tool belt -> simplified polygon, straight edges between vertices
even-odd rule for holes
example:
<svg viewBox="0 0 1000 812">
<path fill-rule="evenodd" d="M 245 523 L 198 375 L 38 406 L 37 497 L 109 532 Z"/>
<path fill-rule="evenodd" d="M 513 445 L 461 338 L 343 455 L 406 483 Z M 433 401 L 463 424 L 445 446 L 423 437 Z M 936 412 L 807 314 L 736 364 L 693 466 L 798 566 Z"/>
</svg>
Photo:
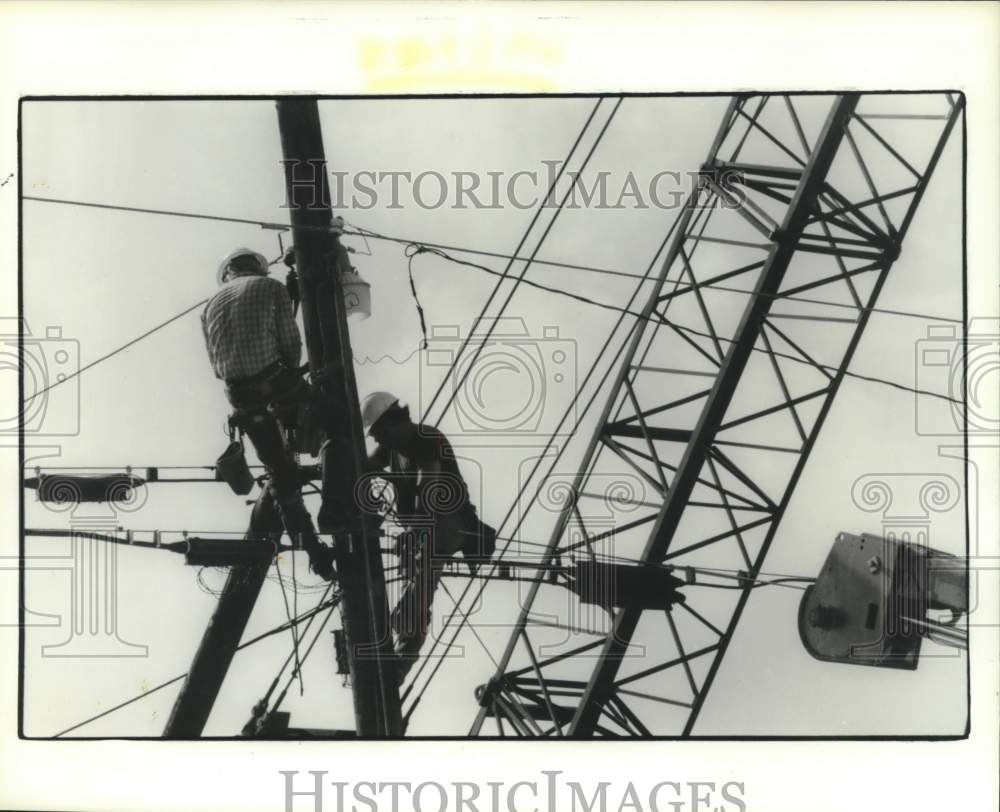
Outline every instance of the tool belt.
<svg viewBox="0 0 1000 812">
<path fill-rule="evenodd" d="M 320 409 L 314 391 L 296 372 L 281 361 L 276 361 L 254 375 L 240 379 L 226 381 L 226 395 L 236 410 L 231 422 L 239 428 L 244 420 L 253 419 L 266 412 L 277 418 L 285 429 L 291 431 L 292 450 L 316 456 L 322 441 Z"/>
<path fill-rule="evenodd" d="M 398 575 L 405 579 L 412 579 L 423 569 L 430 565 L 433 557 L 432 547 L 433 529 L 429 527 L 423 528 L 410 528 L 396 536 L 393 551 L 399 559 Z M 492 557 L 496 548 L 497 533 L 493 527 L 479 519 L 475 509 L 470 506 L 464 513 L 464 529 L 458 531 L 462 537 L 462 543 L 458 550 L 471 567 L 478 568 L 479 564 L 488 562 Z"/>
<path fill-rule="evenodd" d="M 305 384 L 298 374 L 280 361 L 275 361 L 257 373 L 248 377 L 226 381 L 226 391 L 230 401 L 236 408 L 249 407 L 256 404 L 262 406 L 274 401 L 283 401 L 297 396 Z"/>
</svg>

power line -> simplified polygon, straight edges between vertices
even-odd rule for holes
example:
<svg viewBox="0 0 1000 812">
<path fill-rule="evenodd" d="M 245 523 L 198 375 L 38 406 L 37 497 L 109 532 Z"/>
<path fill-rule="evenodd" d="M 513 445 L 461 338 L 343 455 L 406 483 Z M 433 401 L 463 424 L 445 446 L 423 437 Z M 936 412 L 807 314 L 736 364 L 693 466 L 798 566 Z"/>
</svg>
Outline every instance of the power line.
<svg viewBox="0 0 1000 812">
<path fill-rule="evenodd" d="M 256 225 L 263 229 L 278 230 L 289 230 L 291 226 L 287 223 L 275 223 L 242 218 L 194 213 L 176 210 L 158 209 L 63 199 L 32 196 L 23 196 L 22 200 L 53 203 L 81 207 L 135 213 L 140 213 L 183 218 L 232 223 L 246 225 Z"/>
<path fill-rule="evenodd" d="M 273 693 L 276 689 L 285 671 L 295 654 L 294 650 L 288 653 L 285 660 L 262 698 L 254 708 L 255 715 L 258 711 L 263 715 L 268 709 L 268 704 Z M 311 615 L 301 636 L 304 637 L 309 631 L 318 613 L 318 609 Z M 333 587 L 333 583 L 327 583 L 323 594 L 320 599 L 320 607 L 325 607 L 324 601 Z M 336 605 L 336 601 L 330 601 L 330 610 L 320 629 L 322 631 Z M 272 712 L 277 709 L 277 705 L 271 709 Z M 335 597 L 339 599 L 339 592 Z"/>
<path fill-rule="evenodd" d="M 274 561 L 274 565 L 277 574 L 287 619 L 290 622 L 295 615 L 289 602 L 284 580 L 281 575 L 280 568 L 280 556 L 275 556 Z M 296 666 L 293 673 L 298 674 L 300 682 L 300 694 L 304 689 L 301 672 L 302 660 L 300 657 L 300 643 L 296 628 L 293 625 L 290 629 L 293 644 L 292 653 L 294 654 Z M 292 565 L 293 579 L 294 577 L 294 561 Z"/>
<path fill-rule="evenodd" d="M 435 254 L 457 264 L 466 265 L 505 279 L 514 260 L 528 263 L 518 281 L 541 290 L 577 299 L 583 303 L 607 309 L 618 309 L 611 305 L 547 286 L 524 278 L 523 274 L 532 263 L 548 265 L 581 271 L 607 274 L 642 279 L 641 275 L 575 264 L 541 260 L 536 257 L 521 257 L 516 254 L 510 255 L 389 236 L 365 229 L 354 232 L 359 236 L 394 242 L 405 245 L 404 254 L 410 257 L 423 253 Z M 288 229 L 287 225 L 230 217 L 60 199 L 25 196 L 26 200 L 104 209 L 255 225 L 270 229 Z M 943 322 L 962 324 L 962 320 L 928 314 L 884 308 L 866 307 L 858 308 L 853 305 L 803 297 L 758 293 L 706 282 L 697 286 L 750 296 L 760 296 L 849 309 L 857 313 L 865 312 Z M 205 298 L 118 348 L 26 397 L 25 404 L 128 348 L 206 303 Z M 448 254 L 447 249 L 509 260 L 508 270 L 502 273 L 482 265 L 459 259 Z M 961 400 L 846 371 L 847 376 L 891 386 L 915 393 L 938 397 L 958 404 Z M 673 325 L 702 337 L 711 336 L 677 325 Z M 793 356 L 782 356 L 798 362 L 807 363 Z M 419 249 L 411 254 L 406 252 L 413 247 Z"/>
<path fill-rule="evenodd" d="M 344 234 L 350 236 L 360 236 L 404 246 L 418 244 L 449 251 L 453 251 L 496 259 L 514 262 L 531 262 L 532 264 L 631 279 L 641 279 L 643 275 L 625 271 L 567 262 L 536 258 L 515 254 L 510 254 L 422 240 L 406 237 L 389 235 L 364 228 L 352 223 L 353 231 L 345 229 Z"/>
<path fill-rule="evenodd" d="M 198 302 L 105 355 L 89 363 L 67 376 L 50 384 L 25 398 L 25 404 L 55 387 L 80 375 L 87 370 L 125 350 L 206 303 L 206 298 Z M 646 318 L 643 314 L 539 283 L 522 277 L 519 282 L 543 291 L 573 299 L 589 305 L 634 316 L 640 319 Z M 960 405 L 965 401 L 960 399 L 876 377 L 845 370 L 843 374 L 847 377 L 883 385 L 913 394 L 933 397 Z M 468 266 L 505 279 L 507 275 L 483 265 L 454 257 L 442 250 L 419 243 L 410 243 L 416 249 L 412 256 L 422 253 L 433 254 L 456 264 Z M 656 318 L 648 317 L 650 321 L 661 322 L 681 331 L 704 338 L 713 338 L 710 334 L 677 324 L 660 315 Z M 792 355 L 775 351 L 773 355 L 798 363 L 821 368 L 829 371 L 838 372 L 836 368 L 821 364 L 815 364 Z M 869 307 L 869 312 L 881 312 L 944 321 L 954 320 L 898 311 L 884 311 Z M 100 207 L 118 209 L 123 207 L 105 206 L 101 204 L 88 204 Z M 719 340 L 728 343 L 735 343 L 730 339 L 719 336 Z M 153 213 L 165 213 L 154 210 L 138 210 Z M 768 352 L 754 346 L 754 352 Z M 26 199 L 49 200 L 44 198 L 26 198 Z M 756 295 L 751 292 L 744 292 L 748 295 Z M 234 218 L 221 218 L 227 221 Z"/>
<path fill-rule="evenodd" d="M 494 287 L 475 320 L 468 334 L 463 341 L 446 376 L 442 379 L 424 413 L 421 420 L 426 420 L 449 380 L 476 330 L 513 266 L 514 260 L 509 260 L 500 279 Z M 477 346 L 472 360 L 452 394 L 446 402 L 436 423 L 440 421 L 447 412 L 455 398 L 457 391 L 462 385 L 481 354 L 485 342 L 493 334 L 497 321 L 507 308 L 530 267 L 531 259 L 525 265 L 482 341 Z M 571 160 L 602 103 L 604 98 L 599 98 L 585 122 L 550 187 L 546 199 L 555 191 L 556 184 Z M 620 97 L 583 161 L 581 170 L 586 167 L 622 102 Z M 535 246 L 532 257 L 536 256 L 562 210 L 568 195 L 563 198 Z M 515 251 L 515 255 L 523 248 L 545 208 L 544 201 L 536 210 Z"/>
<path fill-rule="evenodd" d="M 72 726 L 56 734 L 53 738 L 58 738 L 79 728 L 108 715 L 113 712 L 132 704 L 189 676 L 187 671 L 170 679 L 123 702 Z M 313 609 L 306 612 L 294 619 L 293 623 L 296 625 L 314 616 L 325 609 L 335 606 L 340 601 L 340 595 L 336 594 L 327 601 L 322 602 Z M 257 643 L 268 637 L 285 632 L 289 627 L 289 623 L 283 623 L 237 646 L 235 651 L 239 651 Z"/>
<path fill-rule="evenodd" d="M 267 230 L 286 231 L 291 229 L 290 224 L 171 210 L 146 208 L 66 199 L 31 196 L 23 196 L 23 200 L 106 210 L 222 222 L 256 226 Z M 543 265 L 637 279 L 638 275 L 623 271 L 543 259 L 535 258 L 532 263 Z M 528 257 L 456 246 L 448 244 L 419 241 L 427 246 L 511 261 L 529 261 Z M 418 241 L 410 237 L 392 236 L 375 232 L 352 223 L 353 230 L 345 228 L 342 233 L 348 236 L 356 236 L 405 245 Z M 304 229 L 328 233 L 329 229 L 322 227 Z"/>
<path fill-rule="evenodd" d="M 640 316 L 643 314 L 636 314 L 632 311 L 628 310 L 628 306 L 636 299 L 641 289 L 642 283 L 648 278 L 654 267 L 657 259 L 663 251 L 669 241 L 680 220 L 675 220 L 653 258 L 650 264 L 642 278 L 642 282 L 636 286 L 625 308 L 616 308 L 621 314 L 618 320 L 612 329 L 611 333 L 612 337 L 617 331 L 627 313 Z M 455 642 L 459 634 L 467 621 L 467 617 L 463 615 L 462 619 L 452 637 L 445 645 L 444 652 L 439 656 L 436 664 L 424 685 L 417 694 L 407 716 L 413 713 L 428 688 L 430 683 L 444 662 L 444 658 L 450 648 Z M 501 524 L 500 529 L 506 526 L 513 513 L 514 508 L 519 502 L 524 493 L 527 489 L 528 485 L 541 463 L 541 459 L 553 442 L 555 434 L 552 436 L 545 450 L 539 457 L 539 459 L 525 484 L 521 489 L 514 501 L 513 505 Z M 603 348 L 588 373 L 583 383 L 579 388 L 566 412 L 560 422 L 560 426 L 581 395 L 583 389 L 596 368 L 601 356 L 603 355 Z M 443 629 L 441 634 L 437 635 L 430 651 L 419 669 L 406 693 L 408 695 L 413 688 L 429 661 L 437 645 L 441 640 L 444 631 Z M 484 577 L 477 593 L 475 600 L 479 599 L 486 587 L 488 580 L 496 571 L 499 564 L 499 560 L 493 563 L 488 576 Z M 553 461 L 549 469 L 549 474 L 555 467 L 567 447 L 565 444 Z M 455 616 L 458 606 L 456 606 L 446 620 L 444 628 L 447 629 L 451 624 Z M 502 550 L 498 559 L 502 559 L 506 553 L 514 539 L 507 539 L 507 542 Z M 584 414 L 590 409 L 599 391 L 595 390 L 585 408 Z M 458 601 L 463 601 L 467 593 L 472 587 L 472 580 L 470 580 Z M 621 347 L 616 355 L 616 360 L 620 355 L 628 339 L 628 334 Z M 520 527 L 524 520 L 526 512 L 522 517 L 515 530 Z M 562 293 L 562 291 L 546 288 L 552 291 Z M 533 502 L 537 497 L 540 490 L 536 492 Z M 632 330 L 635 329 L 637 322 L 633 324 Z M 481 267 L 474 264 L 471 265 L 474 267 Z M 558 433 L 558 426 L 555 432 Z"/>
<path fill-rule="evenodd" d="M 40 528 L 24 528 L 24 536 L 29 537 L 58 538 L 62 537 L 75 538 L 83 538 L 123 546 L 147 549 L 158 549 L 170 552 L 184 552 L 183 547 L 193 541 L 213 542 L 217 540 L 189 534 L 188 531 L 163 531 L 182 534 L 182 538 L 176 541 L 144 541 L 131 537 L 132 533 L 152 532 L 155 538 L 160 531 L 129 530 L 124 537 L 72 528 L 68 529 Z M 301 548 L 274 541 L 265 533 L 248 539 L 248 541 L 267 541 L 272 543 L 275 554 L 282 552 L 293 552 Z M 220 535 L 237 535 L 228 531 L 208 531 Z"/>
<path fill-rule="evenodd" d="M 80 375 L 85 371 L 118 354 L 203 305 L 209 300 L 205 298 L 177 314 L 103 356 L 83 366 L 74 372 L 48 385 L 29 396 L 25 398 L 25 404 L 37 397 L 49 391 L 56 386 L 66 382 Z"/>
<path fill-rule="evenodd" d="M 596 356 L 553 432 L 498 528 L 498 535 L 507 524 L 542 464 L 545 456 L 554 443 L 556 435 L 572 412 L 591 378 L 595 373 L 602 358 L 611 345 L 611 339 L 625 322 L 625 313 L 621 313 L 611 330 L 608 341 Z M 410 710 L 410 714 L 419 703 L 434 677 L 443 664 L 446 654 L 461 632 L 465 622 L 465 618 L 449 640 L 427 680 L 416 696 Z M 408 696 L 428 664 L 433 653 L 457 613 L 454 608 L 446 619 L 444 628 L 436 635 L 429 652 L 419 667 L 403 697 Z M 657 260 L 666 248 L 680 221 L 677 217 L 664 237 L 649 263 L 643 277 L 649 278 L 657 264 Z M 633 322 L 610 362 L 609 368 L 617 364 L 638 322 Z M 566 443 L 562 445 L 552 460 L 545 477 L 550 476 L 570 445 Z M 584 406 L 582 417 L 587 414 L 594 404 L 601 389 L 597 386 Z M 634 288 L 627 305 L 631 305 L 638 296 L 646 279 L 642 279 Z M 459 602 L 463 601 L 472 588 L 473 583 L 470 579 L 459 598 Z M 502 558 L 509 548 L 512 540 L 508 539 L 497 558 Z M 487 583 L 484 579 L 476 596 L 477 601 L 484 591 Z M 495 572 L 500 562 L 494 562 L 491 566 L 491 572 Z M 540 486 L 532 500 L 533 505 L 541 490 Z M 526 512 L 517 527 L 522 525 Z"/>
<path fill-rule="evenodd" d="M 750 291 L 712 283 L 702 283 L 697 287 L 775 300 L 791 301 L 817 305 L 847 309 L 858 314 L 866 313 L 913 318 L 925 321 L 938 321 L 959 324 L 963 324 L 962 319 L 957 319 L 908 311 L 887 308 L 858 306 L 842 302 L 834 302 L 795 295 L 788 296 Z"/>
<path fill-rule="evenodd" d="M 352 223 L 353 230 L 344 228 L 343 235 L 394 243 L 404 246 L 419 245 L 444 251 L 452 251 L 514 262 L 522 262 L 590 273 L 641 280 L 642 275 L 625 271 L 569 262 L 541 259 L 535 256 L 530 257 L 496 252 L 381 233 Z M 241 218 L 185 212 L 173 210 L 145 208 L 64 199 L 23 196 L 24 200 L 100 209 L 251 225 L 270 230 L 289 230 L 290 226 L 286 224 Z M 961 319 L 917 312 L 880 307 L 858 307 L 851 304 L 799 296 L 782 296 L 778 294 L 757 293 L 714 283 L 701 283 L 699 287 L 747 295 L 753 295 L 832 307 L 849 309 L 853 311 L 912 318 L 923 320 L 962 324 Z M 312 230 L 328 232 L 327 228 L 316 228 Z"/>
<path fill-rule="evenodd" d="M 334 606 L 331 606 L 309 645 L 304 653 L 292 671 L 285 686 L 279 695 L 270 711 L 272 713 L 278 710 L 294 680 L 298 677 L 301 683 L 301 670 L 321 636 L 333 613 Z M 279 680 L 290 660 L 291 653 L 275 678 L 275 683 Z M 308 633 L 311 622 L 303 632 L 303 637 Z M 269 690 L 268 699 L 270 694 Z"/>
<path fill-rule="evenodd" d="M 404 256 L 416 256 L 406 251 L 415 246 L 427 249 L 438 249 L 438 251 L 420 251 L 416 253 L 437 253 L 450 251 L 506 260 L 520 261 L 578 271 L 634 279 L 646 278 L 641 274 L 586 265 L 524 257 L 408 238 L 391 236 L 356 226 L 357 233 L 373 239 L 387 241 L 404 246 Z M 698 283 L 697 287 L 750 296 L 784 300 L 851 310 L 855 313 L 868 313 L 912 318 L 927 321 L 935 321 L 962 324 L 961 319 L 952 318 L 910 311 L 879 307 L 860 307 L 852 304 L 796 295 L 789 296 L 747 290 L 714 283 Z"/>
<path fill-rule="evenodd" d="M 578 295 L 570 293 L 566 291 L 535 283 L 529 280 L 524 280 L 528 285 L 556 294 L 570 297 L 586 303 L 614 310 L 622 314 L 622 318 L 625 314 L 634 316 L 640 319 L 647 318 L 642 314 L 629 310 L 628 307 L 624 308 L 613 307 L 604 303 L 600 303 Z M 465 617 L 459 627 L 452 636 L 450 641 L 445 646 L 444 653 L 440 656 L 437 664 L 431 673 L 423 687 L 416 696 L 408 714 L 412 714 L 416 706 L 420 701 L 429 684 L 441 666 L 448 649 L 453 645 L 464 625 Z M 450 256 L 444 252 L 439 250 L 421 251 L 421 244 L 414 244 L 412 248 L 408 247 L 404 253 L 413 250 L 411 257 L 424 252 L 437 254 L 443 258 L 458 264 L 464 264 L 477 269 L 496 275 L 497 272 L 485 266 L 480 265 L 476 263 L 467 262 Z M 862 379 L 885 384 L 894 387 L 904 389 L 911 392 L 915 392 L 918 394 L 924 394 L 933 395 L 939 397 L 945 397 L 932 393 L 925 393 L 897 383 L 855 374 L 853 374 L 844 370 L 845 374 Z M 708 334 L 693 330 L 689 328 L 684 328 L 679 325 L 674 325 L 661 314 L 658 314 L 661 322 L 667 324 L 671 324 L 676 329 L 687 330 L 687 331 L 710 339 L 712 336 Z M 436 638 L 432 647 L 432 651 L 428 653 L 427 658 L 421 665 L 414 679 L 414 684 L 420 676 L 430 657 L 433 653 L 433 649 L 437 647 L 437 643 L 442 639 L 440 634 Z M 773 355 L 786 357 L 796 362 L 806 363 L 812 365 L 811 363 L 798 358 L 794 356 L 789 356 L 785 354 L 777 352 Z M 471 579 L 465 590 L 460 597 L 459 601 L 463 600 L 468 591 L 472 585 Z M 445 629 L 449 626 L 455 615 L 454 610 L 449 616 L 445 624 Z M 478 594 L 481 595 L 488 580 L 484 578 L 479 590 Z M 629 305 L 633 301 L 638 293 L 641 284 L 637 287 L 630 300 Z M 510 542 L 509 540 L 501 552 L 500 559 L 505 554 Z M 524 487 L 515 500 L 515 505 L 519 501 L 525 489 Z M 621 317 L 612 330 L 612 334 L 616 331 L 621 322 Z M 505 525 L 511 514 L 509 512 L 501 526 Z M 829 371 L 837 372 L 836 368 L 826 367 Z M 414 685 L 413 683 L 407 690 L 407 694 L 413 689 Z M 574 404 L 579 396 L 579 390 L 577 394 L 574 398 Z M 490 573 L 495 572 L 496 566 L 495 563 Z M 658 256 L 663 247 L 661 246 L 657 253 Z M 728 344 L 733 342 L 725 338 Z M 950 398 L 946 398 L 955 402 L 960 402 Z M 650 273 L 648 269 L 646 276 Z M 672 280 L 676 282 L 681 280 Z M 671 227 L 671 232 L 674 230 Z M 590 405 L 588 404 L 588 410 Z"/>
<path fill-rule="evenodd" d="M 815 583 L 815 579 L 805 578 L 784 578 L 767 581 L 760 581 L 749 579 L 745 579 L 743 585 L 712 584 L 703 582 L 696 582 L 685 585 L 688 586 L 732 590 L 743 590 L 748 588 L 752 589 L 769 586 L 781 586 L 794 589 L 801 591 L 805 591 L 805 587 L 794 586 L 795 582 L 804 582 Z"/>
<path fill-rule="evenodd" d="M 596 307 L 632 316 L 638 319 L 669 326 L 677 330 L 704 338 L 715 339 L 730 344 L 736 343 L 735 340 L 703 332 L 674 322 L 657 312 L 647 317 L 643 313 L 607 303 L 594 300 L 576 293 L 524 279 L 524 284 L 546 292 L 572 299 Z M 843 374 L 848 377 L 884 385 L 919 395 L 934 397 L 958 404 L 963 404 L 962 400 L 947 395 L 920 389 L 884 379 L 844 370 Z M 470 267 L 492 275 L 500 275 L 496 270 L 480 264 L 454 257 L 441 250 L 427 248 L 414 243 L 414 256 L 423 253 L 433 254 L 453 263 Z M 841 371 L 834 367 L 806 360 L 790 354 L 753 347 L 753 350 L 835 373 Z"/>
<path fill-rule="evenodd" d="M 531 258 L 525 265 L 506 298 L 497 317 L 492 323 L 485 336 L 481 338 L 471 363 L 467 365 L 461 378 L 453 389 L 437 421 L 438 424 L 458 395 L 458 391 L 468 378 L 486 343 L 493 334 L 499 318 L 513 299 L 522 281 L 524 281 L 533 260 L 540 250 L 563 210 L 566 202 L 572 192 L 572 186 L 562 198 L 553 216 L 545 228 L 532 253 Z M 597 150 L 623 102 L 623 97 L 619 97 L 580 166 L 579 173 L 583 172 Z M 471 340 L 474 330 L 471 330 L 465 341 Z M 441 383 L 442 388 L 447 381 L 447 377 Z M 455 364 L 459 361 L 456 355 Z"/>
<path fill-rule="evenodd" d="M 526 285 L 543 291 L 567 297 L 589 305 L 633 316 L 640 319 L 645 318 L 642 313 L 592 299 L 588 297 L 550 286 L 525 278 L 520 281 Z M 503 276 L 500 272 L 486 266 L 453 257 L 442 250 L 431 248 L 419 243 L 413 243 L 404 250 L 404 255 L 408 258 L 413 258 L 421 254 L 432 254 L 457 264 L 474 268 L 495 276 Z"/>
</svg>

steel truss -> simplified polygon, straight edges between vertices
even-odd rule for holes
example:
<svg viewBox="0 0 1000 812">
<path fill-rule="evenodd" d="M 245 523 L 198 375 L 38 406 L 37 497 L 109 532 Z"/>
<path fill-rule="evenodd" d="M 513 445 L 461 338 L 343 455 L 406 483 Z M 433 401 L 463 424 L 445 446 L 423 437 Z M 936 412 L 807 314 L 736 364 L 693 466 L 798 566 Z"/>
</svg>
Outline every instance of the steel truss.
<svg viewBox="0 0 1000 812">
<path fill-rule="evenodd" d="M 961 97 L 937 95 L 739 96 L 731 101 L 703 168 L 701 186 L 692 192 L 595 429 L 524 600 L 518 621 L 493 679 L 477 692 L 481 707 L 471 734 L 509 736 L 690 736 L 798 481 L 942 151 L 965 103 Z M 618 590 L 615 582 L 604 584 L 606 598 L 589 614 L 552 574 L 553 563 L 576 558 L 593 562 L 641 564 L 641 572 L 713 568 L 743 573 L 730 591 L 684 586 L 682 599 L 667 593 L 659 606 L 645 590 Z"/>
</svg>

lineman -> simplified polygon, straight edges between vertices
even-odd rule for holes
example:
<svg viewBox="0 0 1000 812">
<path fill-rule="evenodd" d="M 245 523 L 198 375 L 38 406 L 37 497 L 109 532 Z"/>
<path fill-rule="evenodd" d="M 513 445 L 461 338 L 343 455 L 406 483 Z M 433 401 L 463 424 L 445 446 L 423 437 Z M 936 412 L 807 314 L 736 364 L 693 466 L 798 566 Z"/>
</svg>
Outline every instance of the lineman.
<svg viewBox="0 0 1000 812">
<path fill-rule="evenodd" d="M 406 532 L 397 537 L 397 553 L 400 557 L 400 573 L 408 580 L 398 604 L 392 612 L 391 625 L 397 635 L 396 652 L 399 658 L 399 679 L 401 683 L 415 662 L 427 634 L 431 606 L 443 565 L 457 552 L 462 552 L 471 569 L 478 565 L 470 559 L 489 558 L 495 548 L 495 530 L 479 520 L 458 467 L 454 452 L 447 438 L 435 428 L 412 422 L 408 409 L 392 393 L 377 391 L 368 395 L 362 405 L 363 426 L 378 445 L 368 462 L 369 471 L 389 470 L 381 474 L 394 486 L 397 520 Z"/>
<path fill-rule="evenodd" d="M 217 268 L 217 281 L 221 288 L 208 302 L 202 314 L 202 326 L 208 352 L 216 377 L 224 381 L 227 398 L 234 409 L 233 422 L 248 435 L 271 480 L 270 485 L 285 529 L 293 539 L 300 539 L 309 556 L 311 570 L 327 580 L 334 578 L 332 550 L 320 542 L 301 496 L 300 474 L 292 452 L 287 446 L 281 429 L 291 426 L 299 403 L 309 390 L 298 371 L 301 355 L 301 339 L 293 315 L 292 303 L 283 283 L 268 277 L 268 262 L 261 254 L 240 247 L 228 255 Z"/>
</svg>

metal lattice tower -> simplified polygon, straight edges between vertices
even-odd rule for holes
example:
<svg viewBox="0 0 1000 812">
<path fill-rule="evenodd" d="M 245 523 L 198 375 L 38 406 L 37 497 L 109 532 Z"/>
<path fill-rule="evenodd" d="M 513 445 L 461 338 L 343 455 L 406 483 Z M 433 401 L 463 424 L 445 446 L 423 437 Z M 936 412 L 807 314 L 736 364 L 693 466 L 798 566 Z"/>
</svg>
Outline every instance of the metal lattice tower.
<svg viewBox="0 0 1000 812">
<path fill-rule="evenodd" d="M 849 94 L 834 97 L 738 96 L 732 100 L 703 166 L 702 181 L 685 202 L 678 227 L 563 506 L 496 674 L 479 693 L 481 707 L 471 733 L 530 736 L 687 736 L 691 733 L 777 530 L 938 160 L 965 103 L 951 93 L 892 96 Z M 621 590 L 612 578 L 601 586 L 603 608 L 581 606 L 543 575 L 544 567 L 573 558 L 593 562 L 640 562 L 652 588 Z M 732 591 L 692 590 L 656 596 L 653 575 L 667 567 L 682 579 L 687 568 L 731 568 L 747 574 Z M 832 304 L 804 302 L 816 294 Z"/>
</svg>

